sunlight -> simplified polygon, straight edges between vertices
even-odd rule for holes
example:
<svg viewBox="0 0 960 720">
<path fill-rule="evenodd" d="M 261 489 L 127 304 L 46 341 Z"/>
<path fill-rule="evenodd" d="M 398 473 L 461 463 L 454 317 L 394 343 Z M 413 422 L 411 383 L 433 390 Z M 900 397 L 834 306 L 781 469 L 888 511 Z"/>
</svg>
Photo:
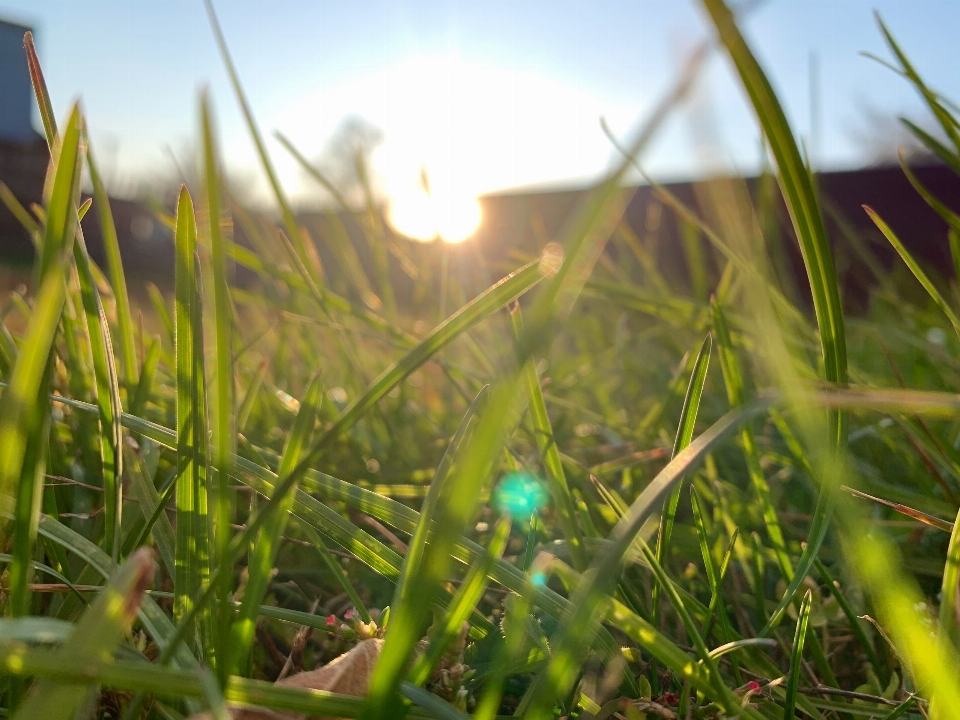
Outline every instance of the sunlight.
<svg viewBox="0 0 960 720">
<path fill-rule="evenodd" d="M 482 217 L 481 207 L 476 197 L 468 194 L 449 193 L 429 194 L 421 188 L 417 190 L 393 193 L 389 200 L 388 219 L 391 226 L 399 233 L 416 240 L 427 242 L 439 238 L 448 243 L 459 243 L 471 237 L 479 227 Z"/>
<path fill-rule="evenodd" d="M 318 141 L 334 132 L 346 114 L 360 116 L 383 131 L 385 141 L 372 154 L 370 171 L 392 208 L 393 222 L 398 232 L 431 240 L 437 237 L 436 225 L 447 240 L 468 237 L 478 218 L 477 197 L 498 189 L 593 176 L 604 167 L 611 152 L 610 143 L 597 126 L 602 115 L 619 135 L 631 126 L 638 112 L 637 103 L 613 104 L 582 88 L 528 67 L 506 67 L 493 63 L 469 62 L 453 53 L 414 55 L 392 65 L 378 67 L 345 82 L 319 90 L 302 93 L 277 108 L 266 124 L 276 125 L 309 157 L 316 157 L 321 148 Z M 277 154 L 278 173 L 290 183 L 292 197 L 309 201 L 317 193 L 316 182 L 305 181 L 295 162 L 286 152 Z M 419 179 L 423 168 L 429 177 L 430 193 L 425 192 Z"/>
<path fill-rule="evenodd" d="M 448 243 L 459 243 L 472 236 L 481 222 L 481 211 L 477 199 L 480 177 L 481 143 L 477 142 L 477 124 L 482 117 L 483 69 L 449 57 L 442 60 L 435 58 L 413 58 L 393 69 L 384 88 L 383 101 L 393 120 L 392 142 L 384 150 L 382 160 L 390 207 L 387 217 L 395 230 L 412 238 L 428 242 L 438 237 Z"/>
</svg>

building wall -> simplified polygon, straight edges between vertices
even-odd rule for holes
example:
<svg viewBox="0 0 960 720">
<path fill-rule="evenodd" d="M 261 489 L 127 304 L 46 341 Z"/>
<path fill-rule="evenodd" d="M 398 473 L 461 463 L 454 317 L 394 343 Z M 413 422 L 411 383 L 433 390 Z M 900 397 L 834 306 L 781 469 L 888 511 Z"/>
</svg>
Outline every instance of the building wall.
<svg viewBox="0 0 960 720">
<path fill-rule="evenodd" d="M 0 20 L 0 140 L 14 142 L 29 142 L 37 137 L 32 125 L 33 96 L 27 61 L 23 46 L 23 35 L 31 28 Z"/>
</svg>

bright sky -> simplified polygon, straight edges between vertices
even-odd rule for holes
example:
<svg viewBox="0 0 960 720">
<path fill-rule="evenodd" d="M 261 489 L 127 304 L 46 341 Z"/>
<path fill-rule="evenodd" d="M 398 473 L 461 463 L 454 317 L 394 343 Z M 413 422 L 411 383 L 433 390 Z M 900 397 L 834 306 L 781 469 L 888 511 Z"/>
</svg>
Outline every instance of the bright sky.
<svg viewBox="0 0 960 720">
<path fill-rule="evenodd" d="M 607 164 L 612 151 L 597 122 L 603 115 L 616 133 L 625 134 L 670 84 L 682 56 L 707 32 L 698 3 L 688 0 L 547 0 L 412 0 L 370 1 L 219 0 L 214 4 L 263 133 L 281 130 L 310 158 L 316 158 L 342 118 L 356 114 L 382 129 L 385 141 L 374 157 L 374 170 L 389 195 L 406 200 L 408 215 L 420 217 L 415 206 L 421 166 L 426 168 L 434 195 L 447 197 L 462 225 L 476 194 L 523 186 L 563 185 L 595 177 Z M 253 150 L 227 82 L 201 0 L 4 0 L 0 16 L 33 24 L 53 101 L 63 111 L 74 96 L 82 95 L 99 156 L 117 191 L 143 176 L 171 174 L 170 148 L 183 159 L 196 138 L 198 89 L 208 83 L 216 105 L 224 157 L 234 173 L 263 187 Z M 960 22 L 960 3 L 944 0 L 770 0 L 751 15 L 746 25 L 749 37 L 781 95 L 796 130 L 809 139 L 811 127 L 810 56 L 817 54 L 820 71 L 820 132 L 813 148 L 816 163 L 823 168 L 855 166 L 864 160 L 864 144 L 856 136 L 870 130 L 867 113 L 924 115 L 907 83 L 858 53 L 863 50 L 887 55 L 871 13 L 877 8 L 933 87 L 960 99 L 955 39 Z M 692 128 L 711 116 L 720 156 L 739 171 L 757 168 L 759 145 L 756 126 L 724 59 L 712 59 L 698 87 L 698 122 L 678 113 L 643 162 L 653 177 L 672 179 L 696 176 L 704 168 Z M 268 145 L 292 197 L 305 202 L 317 190 L 271 136 Z"/>
</svg>

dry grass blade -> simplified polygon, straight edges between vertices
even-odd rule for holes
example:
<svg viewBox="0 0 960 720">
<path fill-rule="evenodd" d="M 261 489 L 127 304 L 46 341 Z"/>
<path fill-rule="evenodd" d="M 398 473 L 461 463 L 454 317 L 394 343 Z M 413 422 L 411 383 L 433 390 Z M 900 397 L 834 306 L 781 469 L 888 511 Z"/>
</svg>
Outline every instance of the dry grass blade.
<svg viewBox="0 0 960 720">
<path fill-rule="evenodd" d="M 840 488 L 855 497 L 869 500 L 886 506 L 906 516 L 925 524 L 947 532 L 952 532 L 955 524 L 899 503 L 889 501 L 860 491 L 844 485 Z"/>
</svg>

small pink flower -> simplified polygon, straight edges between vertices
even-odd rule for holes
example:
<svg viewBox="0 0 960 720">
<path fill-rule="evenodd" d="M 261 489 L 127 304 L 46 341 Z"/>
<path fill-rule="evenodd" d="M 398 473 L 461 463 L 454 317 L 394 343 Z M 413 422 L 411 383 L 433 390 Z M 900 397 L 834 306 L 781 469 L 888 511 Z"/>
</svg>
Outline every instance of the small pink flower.
<svg viewBox="0 0 960 720">
<path fill-rule="evenodd" d="M 759 693 L 761 690 L 761 685 L 756 681 L 749 681 L 745 686 L 747 691 L 753 693 Z"/>
<path fill-rule="evenodd" d="M 679 704 L 679 698 L 675 695 L 669 692 L 665 692 L 662 698 L 663 703 L 669 705 L 673 705 L 675 706 Z"/>
<path fill-rule="evenodd" d="M 336 615 L 332 614 L 326 618 L 325 624 L 329 627 L 335 626 L 337 623 Z"/>
<path fill-rule="evenodd" d="M 355 613 L 354 609 L 352 608 L 351 608 L 346 611 L 344 615 L 344 619 L 348 620 L 354 617 Z"/>
</svg>

